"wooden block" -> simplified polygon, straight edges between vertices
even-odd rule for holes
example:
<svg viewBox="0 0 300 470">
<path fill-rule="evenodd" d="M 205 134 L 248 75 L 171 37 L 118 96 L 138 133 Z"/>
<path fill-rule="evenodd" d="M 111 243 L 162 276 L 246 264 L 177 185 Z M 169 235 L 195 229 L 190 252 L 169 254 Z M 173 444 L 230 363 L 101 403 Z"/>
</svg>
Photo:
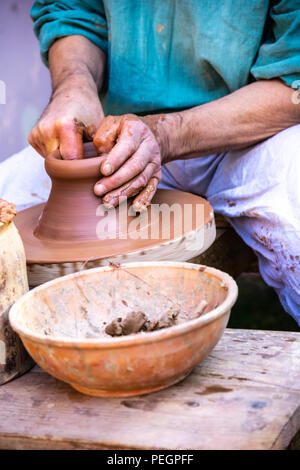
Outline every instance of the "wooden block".
<svg viewBox="0 0 300 470">
<path fill-rule="evenodd" d="M 26 293 L 28 289 L 24 249 L 20 237 L 16 228 L 12 222 L 7 224 L 1 224 L 0 229 L 0 385 L 16 377 L 30 369 L 35 364 L 25 350 L 17 334 L 11 328 L 9 324 L 8 315 L 11 306 L 17 298 Z"/>
</svg>

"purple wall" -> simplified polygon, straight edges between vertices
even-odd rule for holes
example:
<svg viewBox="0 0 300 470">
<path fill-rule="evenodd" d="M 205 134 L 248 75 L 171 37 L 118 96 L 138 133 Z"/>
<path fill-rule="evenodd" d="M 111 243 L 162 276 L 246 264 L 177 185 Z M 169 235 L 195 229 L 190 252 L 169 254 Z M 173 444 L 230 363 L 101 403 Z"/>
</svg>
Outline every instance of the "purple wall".
<svg viewBox="0 0 300 470">
<path fill-rule="evenodd" d="M 39 54 L 39 45 L 32 29 L 32 23 L 29 12 L 34 0 L 0 0 L 0 161 L 23 148 L 27 143 L 27 137 L 33 125 L 37 120 L 48 102 L 50 94 L 50 81 L 48 69 L 42 64 Z M 3 100 L 3 81 L 6 89 L 6 104 L 2 104 Z"/>
</svg>

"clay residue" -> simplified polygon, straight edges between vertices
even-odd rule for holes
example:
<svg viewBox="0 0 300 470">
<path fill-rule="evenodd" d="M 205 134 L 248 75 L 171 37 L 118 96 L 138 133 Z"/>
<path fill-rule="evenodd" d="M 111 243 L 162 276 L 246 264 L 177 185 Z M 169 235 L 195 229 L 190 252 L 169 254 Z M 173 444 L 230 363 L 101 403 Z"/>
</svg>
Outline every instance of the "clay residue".
<svg viewBox="0 0 300 470">
<path fill-rule="evenodd" d="M 108 325 L 106 326 L 105 331 L 108 335 L 113 336 L 122 336 L 137 333 L 142 331 L 147 332 L 154 331 L 169 327 L 175 325 L 179 311 L 171 309 L 169 311 L 161 315 L 160 318 L 154 320 L 147 317 L 147 316 L 143 311 L 131 312 L 124 317 L 120 317 L 113 321 Z"/>
<path fill-rule="evenodd" d="M 125 314 L 116 318 L 107 325 L 104 332 L 110 336 L 122 336 L 144 332 L 148 332 L 155 331 L 173 326 L 199 317 L 207 310 L 208 302 L 203 299 L 197 307 L 187 312 L 181 310 L 177 304 L 175 304 L 162 314 L 154 314 L 154 311 L 147 314 L 142 311 L 133 311 L 127 314 Z"/>
<path fill-rule="evenodd" d="M 121 336 L 139 332 L 141 331 L 146 322 L 147 318 L 143 312 L 140 311 L 136 312 L 132 312 L 123 318 L 119 317 L 115 320 L 110 323 L 106 326 L 105 331 L 108 335 L 113 336 Z"/>
<path fill-rule="evenodd" d="M 8 223 L 12 221 L 17 212 L 16 209 L 15 205 L 12 203 L 10 203 L 2 199 L 0 199 L 0 223 Z"/>
<path fill-rule="evenodd" d="M 134 202 L 134 208 L 137 212 L 141 212 L 145 211 L 150 204 L 155 193 L 159 182 L 158 178 L 154 177 L 152 177 L 149 181 L 147 185 L 139 194 Z"/>
</svg>

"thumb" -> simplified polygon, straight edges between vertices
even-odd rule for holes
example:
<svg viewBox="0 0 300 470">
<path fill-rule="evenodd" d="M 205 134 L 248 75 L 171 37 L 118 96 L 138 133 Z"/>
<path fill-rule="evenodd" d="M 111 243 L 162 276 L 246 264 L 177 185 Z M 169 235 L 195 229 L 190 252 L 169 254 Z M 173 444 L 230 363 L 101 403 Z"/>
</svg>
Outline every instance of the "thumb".
<svg viewBox="0 0 300 470">
<path fill-rule="evenodd" d="M 96 132 L 93 141 L 94 145 L 99 153 L 108 153 L 111 151 L 115 144 L 119 135 L 121 127 L 121 118 L 118 116 L 107 116 L 101 123 Z"/>
</svg>

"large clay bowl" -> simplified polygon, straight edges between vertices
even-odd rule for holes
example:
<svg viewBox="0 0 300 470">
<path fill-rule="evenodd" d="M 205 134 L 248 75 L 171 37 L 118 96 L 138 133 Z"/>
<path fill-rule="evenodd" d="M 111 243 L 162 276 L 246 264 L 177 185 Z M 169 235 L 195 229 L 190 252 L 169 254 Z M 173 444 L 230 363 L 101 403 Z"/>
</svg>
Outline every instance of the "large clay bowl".
<svg viewBox="0 0 300 470">
<path fill-rule="evenodd" d="M 188 263 L 174 262 L 143 262 L 125 264 L 120 267 L 102 267 L 69 275 L 53 280 L 34 289 L 17 301 L 10 311 L 10 321 L 13 328 L 20 336 L 27 350 L 41 367 L 55 377 L 71 384 L 76 389 L 89 395 L 115 397 L 144 394 L 170 386 L 186 377 L 197 364 L 204 359 L 218 342 L 228 321 L 231 308 L 237 299 L 237 285 L 229 275 L 215 269 Z M 200 317 L 154 332 L 144 332 L 121 337 L 110 337 L 103 332 L 106 323 L 130 311 L 141 310 L 148 315 L 167 310 L 174 304 L 180 307 L 179 319 L 187 313 L 194 313 L 203 308 L 203 299 L 207 304 Z"/>
</svg>

